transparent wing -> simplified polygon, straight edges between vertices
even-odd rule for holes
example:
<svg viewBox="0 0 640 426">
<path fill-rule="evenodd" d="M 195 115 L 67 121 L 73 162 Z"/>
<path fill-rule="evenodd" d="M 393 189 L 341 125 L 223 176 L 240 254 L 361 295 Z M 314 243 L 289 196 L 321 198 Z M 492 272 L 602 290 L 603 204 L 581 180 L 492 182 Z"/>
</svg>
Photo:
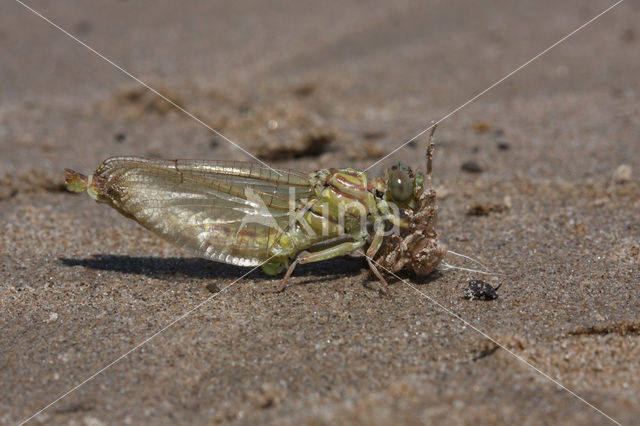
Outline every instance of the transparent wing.
<svg viewBox="0 0 640 426">
<path fill-rule="evenodd" d="M 166 239 L 190 250 L 199 256 L 209 259 L 242 266 L 255 266 L 269 258 L 269 248 L 288 226 L 290 198 L 298 206 L 303 206 L 314 194 L 311 182 L 306 174 L 291 170 L 277 170 L 280 175 L 266 167 L 253 163 L 221 161 L 185 160 L 155 160 L 136 157 L 117 157 L 106 160 L 94 174 L 101 180 L 100 193 L 117 210 Z"/>
</svg>

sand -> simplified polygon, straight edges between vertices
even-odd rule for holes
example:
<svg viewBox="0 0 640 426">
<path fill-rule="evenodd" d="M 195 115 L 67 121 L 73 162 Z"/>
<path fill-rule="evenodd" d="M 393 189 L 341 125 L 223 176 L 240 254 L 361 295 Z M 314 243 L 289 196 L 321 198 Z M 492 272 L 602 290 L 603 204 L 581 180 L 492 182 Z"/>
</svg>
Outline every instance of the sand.
<svg viewBox="0 0 640 426">
<path fill-rule="evenodd" d="M 640 424 L 640 175 L 638 3 L 624 3 L 444 121 L 438 128 L 434 177 L 439 196 L 439 232 L 451 250 L 477 258 L 496 273 L 488 276 L 452 269 L 424 278 L 408 275 L 391 283 L 392 297 L 380 296 L 363 260 L 344 258 L 298 267 L 285 293 L 275 293 L 279 279 L 246 269 L 196 259 L 85 196 L 70 194 L 62 188 L 63 167 L 90 173 L 107 156 L 132 154 L 168 158 L 249 159 L 246 155 L 50 25 L 17 3 L 3 2 L 0 13 L 0 424 L 13 424 L 26 419 L 102 369 L 108 368 L 31 420 L 35 424 L 425 424 L 607 424 L 612 422 L 587 402 L 623 424 Z M 611 2 L 443 2 L 262 2 L 218 4 L 162 1 L 147 2 L 29 2 L 34 8 L 243 147 L 274 165 L 309 171 L 328 166 L 364 169 L 606 8 Z M 424 139 L 419 139 L 368 171 L 374 176 L 398 161 L 423 169 Z M 501 286 L 496 301 L 465 300 L 465 288 L 471 278 Z M 465 267 L 474 266 L 451 254 L 446 262 Z"/>
</svg>

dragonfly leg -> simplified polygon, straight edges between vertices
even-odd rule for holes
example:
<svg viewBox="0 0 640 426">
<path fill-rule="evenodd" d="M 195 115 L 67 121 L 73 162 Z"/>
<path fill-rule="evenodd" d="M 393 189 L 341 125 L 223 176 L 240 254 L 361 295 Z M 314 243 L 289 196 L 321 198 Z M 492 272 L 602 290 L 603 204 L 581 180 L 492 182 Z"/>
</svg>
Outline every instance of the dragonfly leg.
<svg viewBox="0 0 640 426">
<path fill-rule="evenodd" d="M 282 281 L 277 290 L 278 292 L 282 292 L 285 288 L 287 283 L 297 264 L 301 264 L 322 261 L 349 253 L 359 249 L 364 246 L 366 240 L 356 240 L 358 241 L 341 243 L 323 250 L 312 252 L 304 251 L 299 253 L 294 262 L 289 267 Z"/>
<path fill-rule="evenodd" d="M 370 257 L 367 256 L 367 261 L 369 266 L 371 270 L 383 285 L 383 286 L 380 290 L 382 294 L 388 295 L 389 293 L 389 287 L 388 283 L 379 271 L 373 262 Z"/>
<path fill-rule="evenodd" d="M 381 292 L 386 295 L 390 294 L 389 293 L 389 286 L 386 280 L 375 265 L 373 258 L 382 245 L 384 234 L 383 235 L 384 230 L 379 229 L 374 236 L 365 256 L 368 264 L 371 270 L 378 279 L 383 285 Z"/>
<path fill-rule="evenodd" d="M 294 262 L 293 261 L 287 270 L 287 271 L 283 279 L 277 289 L 277 292 L 282 292 L 285 288 L 287 283 L 295 268 L 300 261 L 301 257 L 307 255 L 305 254 L 310 254 L 309 252 L 305 251 L 301 252 L 297 257 Z"/>
</svg>

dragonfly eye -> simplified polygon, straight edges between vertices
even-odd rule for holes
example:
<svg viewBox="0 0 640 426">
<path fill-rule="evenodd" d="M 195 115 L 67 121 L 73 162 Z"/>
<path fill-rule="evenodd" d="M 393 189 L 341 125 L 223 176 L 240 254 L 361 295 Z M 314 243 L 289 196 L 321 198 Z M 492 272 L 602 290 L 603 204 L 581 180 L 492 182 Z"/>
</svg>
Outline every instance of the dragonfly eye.
<svg viewBox="0 0 640 426">
<path fill-rule="evenodd" d="M 412 197 L 413 193 L 413 184 L 411 180 L 407 174 L 400 169 L 396 169 L 391 172 L 389 179 L 389 187 L 391 195 L 394 200 L 398 202 L 406 202 Z"/>
</svg>

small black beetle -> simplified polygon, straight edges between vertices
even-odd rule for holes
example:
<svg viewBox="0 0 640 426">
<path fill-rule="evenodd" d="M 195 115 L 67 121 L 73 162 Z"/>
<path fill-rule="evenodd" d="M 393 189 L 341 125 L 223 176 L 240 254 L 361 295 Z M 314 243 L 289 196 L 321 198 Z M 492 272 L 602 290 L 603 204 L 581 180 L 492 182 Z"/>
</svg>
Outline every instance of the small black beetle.
<svg viewBox="0 0 640 426">
<path fill-rule="evenodd" d="M 500 288 L 501 284 L 494 288 L 489 284 L 483 281 L 473 279 L 475 280 L 470 280 L 467 286 L 464 291 L 464 298 L 470 300 L 478 299 L 479 300 L 493 300 L 498 298 L 497 290 Z"/>
</svg>

